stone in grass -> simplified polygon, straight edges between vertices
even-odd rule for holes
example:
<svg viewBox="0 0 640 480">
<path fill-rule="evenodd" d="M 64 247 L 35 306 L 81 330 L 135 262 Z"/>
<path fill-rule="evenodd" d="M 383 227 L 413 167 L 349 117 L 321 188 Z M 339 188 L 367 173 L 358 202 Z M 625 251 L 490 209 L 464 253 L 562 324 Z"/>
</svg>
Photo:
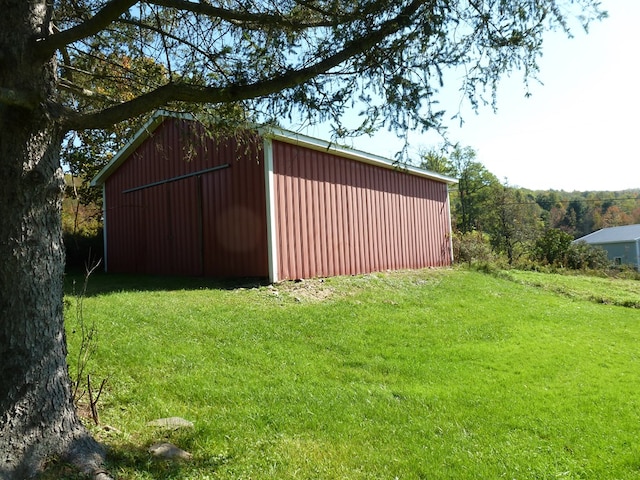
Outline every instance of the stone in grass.
<svg viewBox="0 0 640 480">
<path fill-rule="evenodd" d="M 167 418 L 163 418 L 151 421 L 147 423 L 147 426 L 159 427 L 176 430 L 182 428 L 193 428 L 194 424 L 191 422 L 180 417 L 171 417 Z"/>
<path fill-rule="evenodd" d="M 153 445 L 149 448 L 149 452 L 155 457 L 162 460 L 187 460 L 191 459 L 191 454 L 170 443 L 165 442 L 163 443 L 158 443 Z"/>
</svg>

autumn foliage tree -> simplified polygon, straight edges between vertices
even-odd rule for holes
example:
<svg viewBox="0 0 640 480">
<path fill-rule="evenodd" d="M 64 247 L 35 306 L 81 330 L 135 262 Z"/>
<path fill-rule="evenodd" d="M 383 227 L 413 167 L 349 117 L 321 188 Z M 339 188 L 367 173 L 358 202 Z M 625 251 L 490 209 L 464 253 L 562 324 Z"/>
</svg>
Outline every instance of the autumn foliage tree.
<svg viewBox="0 0 640 480">
<path fill-rule="evenodd" d="M 527 78 L 536 74 L 544 31 L 551 29 L 569 30 L 571 24 L 584 25 L 602 16 L 597 0 L 364 0 L 357 2 L 337 2 L 333 0 L 200 0 L 1 0 L 0 19 L 0 341 L 0 478 L 30 478 L 51 455 L 61 455 L 95 478 L 109 478 L 100 468 L 105 453 L 86 431 L 73 408 L 69 388 L 63 320 L 63 254 L 60 213 L 63 178 L 60 162 L 61 147 L 72 132 L 111 128 L 160 108 L 195 110 L 218 119 L 269 121 L 283 119 L 331 122 L 338 134 L 346 133 L 341 120 L 348 107 L 362 112 L 357 130 L 366 133 L 385 126 L 399 132 L 436 127 L 442 117 L 435 100 L 447 69 L 456 69 L 460 89 L 476 104 L 485 91 L 489 102 L 501 76 L 518 69 Z"/>
</svg>

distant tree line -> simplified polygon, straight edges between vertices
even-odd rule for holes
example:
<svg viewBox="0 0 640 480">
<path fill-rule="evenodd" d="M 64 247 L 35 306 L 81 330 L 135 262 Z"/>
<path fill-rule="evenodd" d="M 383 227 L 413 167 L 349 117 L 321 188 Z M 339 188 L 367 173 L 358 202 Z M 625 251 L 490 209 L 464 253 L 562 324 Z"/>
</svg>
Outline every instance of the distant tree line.
<svg viewBox="0 0 640 480">
<path fill-rule="evenodd" d="M 421 153 L 420 167 L 457 178 L 459 183 L 451 191 L 452 224 L 456 241 L 456 253 L 460 261 L 469 261 L 473 258 L 486 259 L 490 254 L 504 257 L 509 264 L 528 262 L 552 264 L 573 268 L 602 267 L 607 262 L 605 257 L 582 246 L 571 245 L 572 240 L 602 228 L 640 223 L 640 190 L 573 192 L 551 190 L 545 191 L 535 191 L 512 186 L 500 180 L 477 160 L 475 150 L 470 147 L 455 147 L 448 153 L 432 149 Z"/>
</svg>

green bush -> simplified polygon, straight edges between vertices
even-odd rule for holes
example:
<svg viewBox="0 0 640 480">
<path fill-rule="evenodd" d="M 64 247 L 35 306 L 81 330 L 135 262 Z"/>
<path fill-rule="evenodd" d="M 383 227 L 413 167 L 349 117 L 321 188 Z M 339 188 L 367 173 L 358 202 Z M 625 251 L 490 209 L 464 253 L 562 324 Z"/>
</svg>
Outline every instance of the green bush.
<svg viewBox="0 0 640 480">
<path fill-rule="evenodd" d="M 570 248 L 573 237 L 569 234 L 559 229 L 549 229 L 535 242 L 534 251 L 534 255 L 535 259 L 544 264 L 556 266 L 566 266 L 567 262 L 567 255 Z"/>
<path fill-rule="evenodd" d="M 616 277 L 623 279 L 636 280 L 640 280 L 640 271 L 636 270 L 633 266 L 629 265 L 622 265 L 617 267 L 618 271 Z"/>
<path fill-rule="evenodd" d="M 87 266 L 92 266 L 97 262 L 101 260 L 103 256 L 103 231 L 100 229 L 97 234 L 89 236 L 80 234 L 73 234 L 65 232 L 63 235 L 63 239 L 65 247 L 66 259 L 66 270 L 85 270 Z"/>
<path fill-rule="evenodd" d="M 605 250 L 599 247 L 595 247 L 584 242 L 578 242 L 576 243 L 572 243 L 567 251 L 566 258 L 567 267 L 576 270 L 584 270 L 588 269 L 597 270 L 603 270 L 608 268 L 611 263 Z"/>
<path fill-rule="evenodd" d="M 488 237 L 481 232 L 475 231 L 465 233 L 456 232 L 453 237 L 454 262 L 459 263 L 466 263 L 470 266 L 475 263 L 493 263 L 495 260 Z"/>
</svg>

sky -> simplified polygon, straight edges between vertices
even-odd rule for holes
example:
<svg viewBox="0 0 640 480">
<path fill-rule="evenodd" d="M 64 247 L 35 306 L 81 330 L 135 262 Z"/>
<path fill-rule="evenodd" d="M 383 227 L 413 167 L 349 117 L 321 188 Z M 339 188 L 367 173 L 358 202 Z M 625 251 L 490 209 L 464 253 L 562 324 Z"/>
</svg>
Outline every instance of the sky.
<svg viewBox="0 0 640 480">
<path fill-rule="evenodd" d="M 446 123 L 450 140 L 474 149 L 480 162 L 503 182 L 513 186 L 537 190 L 594 191 L 615 191 L 640 187 L 640 147 L 635 142 L 639 137 L 640 87 L 638 62 L 640 46 L 640 0 L 602 0 L 602 6 L 610 15 L 605 20 L 591 24 L 588 34 L 578 27 L 573 30 L 574 37 L 569 39 L 563 33 L 546 33 L 538 78 L 542 83 L 530 83 L 530 97 L 526 98 L 522 76 L 517 73 L 503 82 L 498 90 L 497 113 L 490 107 L 482 107 L 477 114 L 467 105 L 462 106 L 461 113 L 465 121 L 461 127 L 457 119 Z M 393 158 L 403 143 L 389 132 L 381 131 L 372 138 L 366 137 L 357 138 L 352 141 L 353 148 Z M 413 133 L 410 137 L 410 154 L 417 156 L 418 151 L 440 146 L 439 136 Z M 445 119 L 457 112 L 461 94 L 453 91 L 441 98 L 441 105 L 452 106 Z M 313 127 L 304 133 L 328 140 L 329 134 L 325 127 Z"/>
</svg>

